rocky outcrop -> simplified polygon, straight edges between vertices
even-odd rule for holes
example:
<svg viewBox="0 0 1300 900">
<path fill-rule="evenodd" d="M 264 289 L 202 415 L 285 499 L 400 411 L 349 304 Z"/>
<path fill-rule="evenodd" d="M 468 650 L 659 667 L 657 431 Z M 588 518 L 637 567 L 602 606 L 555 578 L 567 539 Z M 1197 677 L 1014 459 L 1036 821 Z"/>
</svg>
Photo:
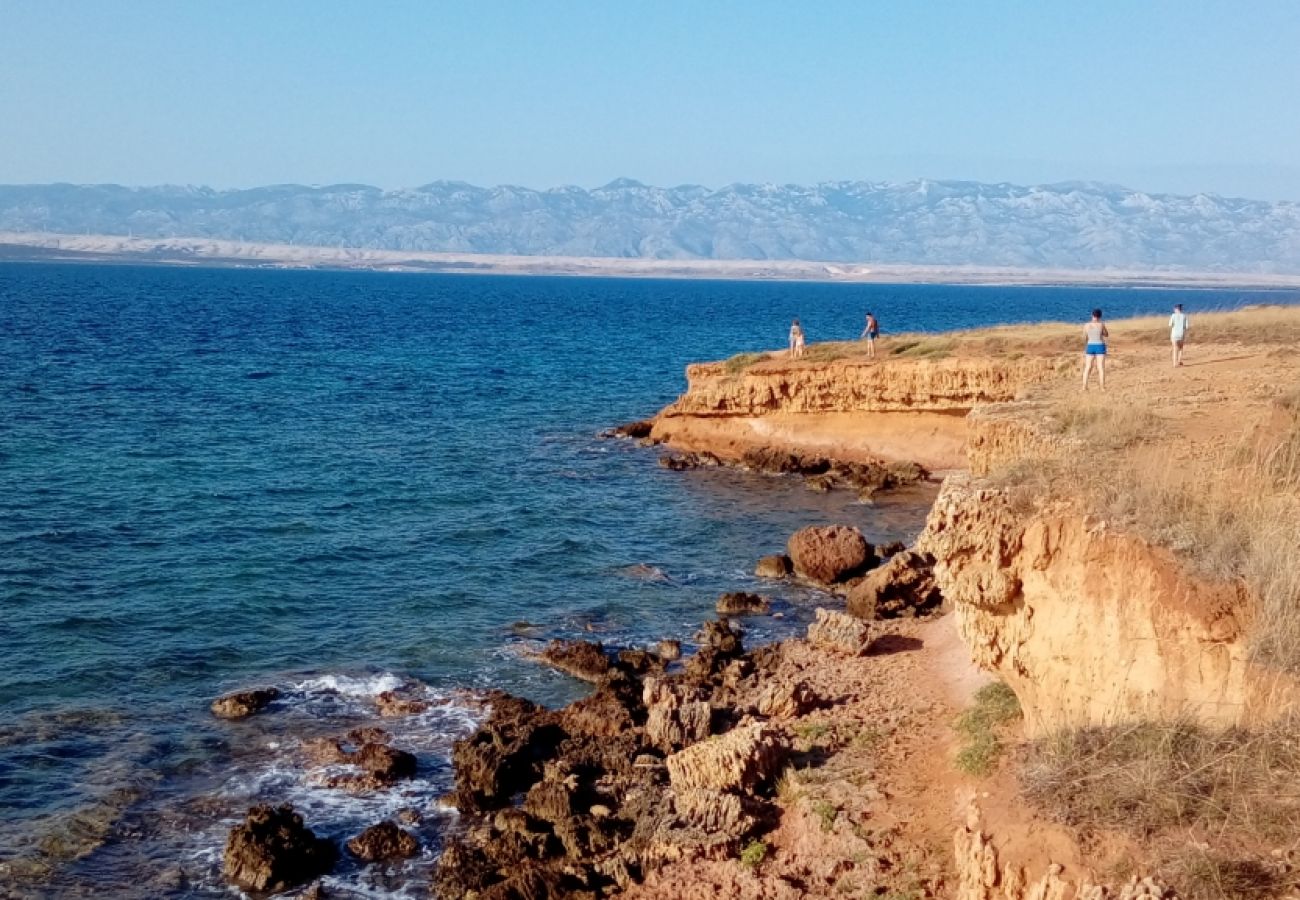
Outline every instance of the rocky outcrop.
<svg viewBox="0 0 1300 900">
<path fill-rule="evenodd" d="M 844 613 L 818 608 L 815 612 L 815 621 L 808 627 L 808 639 L 811 644 L 833 652 L 851 656 L 862 656 L 869 652 L 875 633 L 870 623 Z"/>
<path fill-rule="evenodd" d="M 426 701 L 405 695 L 396 691 L 385 691 L 378 694 L 375 698 L 376 706 L 380 715 L 386 718 L 393 718 L 419 714 L 427 711 L 431 705 Z"/>
<path fill-rule="evenodd" d="M 578 640 L 554 640 L 537 656 L 540 661 L 576 678 L 593 683 L 601 682 L 610 672 L 611 664 L 601 644 Z"/>
<path fill-rule="evenodd" d="M 210 707 L 212 714 L 220 718 L 237 719 L 250 716 L 264 709 L 280 696 L 279 690 L 272 687 L 238 692 L 225 695 L 213 701 Z"/>
<path fill-rule="evenodd" d="M 1040 735 L 1058 727 L 1105 725 L 1149 719 L 1170 720 L 1189 716 L 1211 726 L 1245 724 L 1280 715 L 1296 701 L 1295 687 L 1281 676 L 1256 669 L 1249 661 L 1240 613 L 1247 605 L 1241 584 L 1198 579 L 1168 551 L 1065 506 L 1027 515 L 1011 507 L 1008 495 L 967 476 L 947 480 L 917 546 L 935 557 L 934 578 L 955 612 L 956 625 L 977 663 L 1005 679 L 1021 700 L 1028 735 Z"/>
<path fill-rule="evenodd" d="M 842 525 L 810 526 L 799 530 L 790 537 L 787 548 L 795 573 L 810 580 L 823 584 L 841 582 L 861 573 L 876 562 L 872 547 L 856 527 Z"/>
<path fill-rule="evenodd" d="M 244 822 L 233 827 L 228 836 L 223 855 L 223 873 L 227 880 L 242 890 L 272 893 L 283 891 L 305 883 L 328 872 L 337 860 L 337 849 L 332 842 L 319 838 L 303 824 L 302 818 L 288 806 L 274 807 L 262 805 L 250 809 Z"/>
<path fill-rule="evenodd" d="M 346 847 L 351 854 L 360 860 L 367 863 L 387 861 L 414 857 L 420 853 L 420 845 L 418 839 L 412 834 L 391 821 L 385 821 L 366 829 L 360 834 L 347 842 Z"/>
<path fill-rule="evenodd" d="M 905 550 L 893 554 L 887 562 L 869 572 L 849 590 L 847 597 L 847 609 L 850 614 L 867 620 L 927 614 L 942 605 L 943 597 L 933 577 L 934 558 L 927 554 Z"/>
<path fill-rule="evenodd" d="M 1108 900 L 1176 900 L 1176 894 L 1151 878 L 1133 877 L 1123 884 L 1115 886 L 1096 884 L 1086 875 L 1071 875 L 1060 863 L 1049 863 L 1040 870 L 1041 874 L 1030 871 L 1013 860 L 1004 859 L 994 844 L 992 837 L 981 829 L 978 814 L 972 811 L 964 824 L 954 834 L 954 856 L 957 882 L 955 900 Z"/>
</svg>

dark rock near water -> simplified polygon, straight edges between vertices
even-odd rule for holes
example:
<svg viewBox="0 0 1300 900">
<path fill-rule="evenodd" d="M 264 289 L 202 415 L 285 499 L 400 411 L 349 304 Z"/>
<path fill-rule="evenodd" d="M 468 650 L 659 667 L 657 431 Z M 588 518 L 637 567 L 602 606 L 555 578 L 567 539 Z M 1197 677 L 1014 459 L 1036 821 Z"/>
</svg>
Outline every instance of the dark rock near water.
<svg viewBox="0 0 1300 900">
<path fill-rule="evenodd" d="M 795 572 L 805 578 L 823 584 L 842 582 L 860 574 L 877 562 L 872 547 L 857 528 L 843 525 L 805 527 L 790 536 L 787 549 Z"/>
<path fill-rule="evenodd" d="M 642 440 L 649 438 L 653 429 L 654 420 L 640 420 L 612 427 L 601 433 L 601 437 L 618 437 Z"/>
<path fill-rule="evenodd" d="M 576 678 L 597 684 L 609 675 L 611 664 L 600 643 L 578 640 L 554 640 L 537 656 L 540 660 L 551 666 Z"/>
<path fill-rule="evenodd" d="M 667 454 L 659 458 L 659 466 L 674 471 L 683 471 L 692 469 L 717 467 L 723 465 L 723 461 L 714 454 L 706 452 L 689 452 L 678 454 Z"/>
<path fill-rule="evenodd" d="M 755 569 L 755 576 L 763 578 L 778 579 L 788 577 L 793 571 L 793 566 L 790 557 L 783 554 L 765 556 L 759 559 Z"/>
<path fill-rule="evenodd" d="M 368 863 L 415 857 L 420 851 L 420 844 L 415 836 L 391 821 L 385 821 L 368 828 L 359 835 L 348 841 L 346 846 L 350 853 L 362 861 Z"/>
<path fill-rule="evenodd" d="M 721 595 L 716 604 L 716 611 L 719 615 L 728 616 L 751 615 L 767 615 L 770 611 L 770 601 L 761 595 L 745 592 L 729 592 Z"/>
<path fill-rule="evenodd" d="M 236 719 L 247 717 L 261 711 L 280 696 L 279 690 L 272 687 L 232 693 L 221 697 L 213 701 L 210 707 L 212 713 L 219 718 Z"/>
<path fill-rule="evenodd" d="M 319 838 L 303 824 L 302 818 L 288 806 L 274 807 L 262 805 L 250 809 L 245 821 L 231 829 L 225 847 L 223 858 L 223 872 L 227 880 L 242 890 L 275 893 L 303 884 L 330 871 L 337 858 L 337 849 L 332 842 Z"/>
<path fill-rule="evenodd" d="M 456 785 L 453 797 L 455 804 L 463 813 L 497 809 L 509 804 L 511 798 L 525 790 L 539 778 L 542 764 L 553 755 L 566 735 L 559 725 L 555 714 L 526 700 L 497 692 L 491 699 L 491 712 L 486 722 L 469 738 L 456 742 L 453 752 Z"/>
<path fill-rule="evenodd" d="M 934 558 L 927 554 L 906 550 L 894 555 L 884 564 L 868 573 L 861 581 L 852 587 L 847 596 L 848 613 L 863 619 L 880 619 L 922 615 L 942 606 L 943 597 L 933 576 Z"/>
</svg>

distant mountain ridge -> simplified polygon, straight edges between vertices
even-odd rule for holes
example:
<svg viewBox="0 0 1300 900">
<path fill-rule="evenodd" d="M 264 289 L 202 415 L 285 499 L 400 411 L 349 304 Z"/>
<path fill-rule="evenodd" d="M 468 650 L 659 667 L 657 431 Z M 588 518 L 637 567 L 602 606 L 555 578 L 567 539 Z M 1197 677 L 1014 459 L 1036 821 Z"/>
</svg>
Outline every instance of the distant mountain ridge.
<svg viewBox="0 0 1300 900">
<path fill-rule="evenodd" d="M 860 263 L 1082 269 L 1131 269 L 1279 273 L 1300 273 L 1300 203 L 1150 193 L 1088 181 L 1035 186 L 926 180 L 904 183 L 834 182 L 811 185 L 735 184 L 716 189 L 693 185 L 663 188 L 622 178 L 592 190 L 570 186 L 539 190 L 507 185 L 485 188 L 459 182 L 436 182 L 413 189 L 385 190 L 365 185 L 279 185 L 237 190 L 168 186 L 132 188 L 115 185 L 0 185 L 0 231 L 208 238 L 330 247 L 523 255 L 674 259 L 810 260 Z"/>
</svg>

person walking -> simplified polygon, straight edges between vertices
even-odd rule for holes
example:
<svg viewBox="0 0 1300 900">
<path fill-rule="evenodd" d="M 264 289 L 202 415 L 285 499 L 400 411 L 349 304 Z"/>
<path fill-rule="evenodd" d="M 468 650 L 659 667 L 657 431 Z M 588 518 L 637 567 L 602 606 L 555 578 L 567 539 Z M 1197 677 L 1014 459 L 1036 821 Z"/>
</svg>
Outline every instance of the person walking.
<svg viewBox="0 0 1300 900">
<path fill-rule="evenodd" d="M 792 358 L 800 358 L 804 355 L 805 341 L 805 336 L 798 319 L 796 317 L 792 323 L 789 334 L 789 351 Z"/>
<path fill-rule="evenodd" d="M 1103 314 L 1101 309 L 1093 309 L 1091 321 L 1084 325 L 1084 331 L 1086 342 L 1083 375 L 1083 390 L 1087 390 L 1091 372 L 1095 364 L 1098 374 L 1099 387 L 1104 391 L 1105 383 L 1105 362 L 1107 347 L 1108 330 L 1102 320 Z"/>
<path fill-rule="evenodd" d="M 876 341 L 879 335 L 879 324 L 877 318 L 870 312 L 866 312 L 866 318 L 865 327 L 860 339 L 866 339 L 868 346 L 868 358 L 875 358 L 876 354 Z"/>
<path fill-rule="evenodd" d="M 1190 323 L 1189 316 L 1183 311 L 1183 305 L 1180 303 L 1175 305 L 1174 309 L 1169 321 L 1169 325 L 1172 348 L 1172 362 L 1174 367 L 1183 366 L 1183 350 Z"/>
</svg>

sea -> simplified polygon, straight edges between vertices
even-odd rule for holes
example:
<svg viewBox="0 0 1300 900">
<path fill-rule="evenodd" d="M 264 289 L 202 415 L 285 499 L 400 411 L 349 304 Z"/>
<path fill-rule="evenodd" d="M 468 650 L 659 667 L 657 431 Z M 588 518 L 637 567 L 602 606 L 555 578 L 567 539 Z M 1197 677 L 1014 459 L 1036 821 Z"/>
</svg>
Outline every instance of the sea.
<svg viewBox="0 0 1300 900">
<path fill-rule="evenodd" d="M 779 616 L 746 621 L 748 644 L 776 639 L 801 628 L 824 597 L 802 587 L 761 585 L 751 575 L 757 557 L 781 550 L 790 532 L 812 523 L 854 523 L 874 541 L 911 540 L 922 527 L 934 486 L 862 502 L 851 492 L 812 493 L 797 480 L 722 469 L 673 472 L 657 466 L 657 450 L 599 435 L 607 427 L 650 415 L 684 391 L 686 364 L 783 346 L 791 318 L 800 317 L 810 341 L 857 338 L 868 310 L 892 333 L 1047 320 L 1081 321 L 1098 305 L 1111 317 L 1163 312 L 1182 301 L 1190 312 L 1300 299 L 1299 291 L 908 285 L 526 277 L 5 262 L 0 274 L 0 897 L 232 897 L 219 868 L 225 834 L 253 803 L 291 803 L 316 832 L 341 841 L 404 809 L 425 848 L 419 858 L 391 867 L 362 867 L 346 858 L 324 884 L 334 897 L 425 897 L 440 843 L 458 818 L 439 798 L 450 788 L 449 748 L 482 720 L 484 692 L 501 688 L 553 706 L 581 695 L 583 686 L 528 659 L 549 638 L 580 637 L 636 647 L 673 637 L 687 645 L 724 590 L 773 592 Z M 378 722 L 421 761 L 417 777 L 390 790 L 361 796 L 330 788 L 301 759 L 301 742 L 375 722 L 374 695 L 399 687 L 431 704 L 424 714 Z M 207 707 L 221 693 L 265 685 L 282 691 L 269 710 L 241 722 L 215 719 Z"/>
</svg>

